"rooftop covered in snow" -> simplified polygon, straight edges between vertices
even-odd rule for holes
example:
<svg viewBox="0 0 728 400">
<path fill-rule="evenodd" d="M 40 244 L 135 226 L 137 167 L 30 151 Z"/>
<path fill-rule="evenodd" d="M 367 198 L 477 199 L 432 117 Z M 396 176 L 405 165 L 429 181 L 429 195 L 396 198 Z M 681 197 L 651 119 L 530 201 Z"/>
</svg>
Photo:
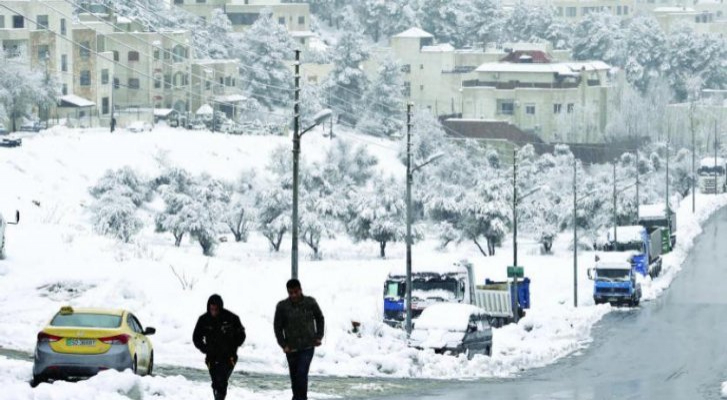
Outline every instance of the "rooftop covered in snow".
<svg viewBox="0 0 728 400">
<path fill-rule="evenodd" d="M 421 29 L 416 27 L 411 28 L 392 37 L 399 38 L 433 38 L 433 35 Z"/>
<path fill-rule="evenodd" d="M 473 305 L 457 303 L 438 303 L 429 306 L 425 309 L 415 323 L 415 329 L 432 329 L 463 332 L 467 329 L 471 314 L 480 315 L 485 311 Z"/>
</svg>

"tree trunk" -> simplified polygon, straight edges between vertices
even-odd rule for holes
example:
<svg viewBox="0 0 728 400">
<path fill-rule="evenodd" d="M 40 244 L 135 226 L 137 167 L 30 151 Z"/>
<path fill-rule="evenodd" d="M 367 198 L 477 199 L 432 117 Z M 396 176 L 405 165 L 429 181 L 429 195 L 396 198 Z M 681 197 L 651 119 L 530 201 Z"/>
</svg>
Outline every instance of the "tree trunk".
<svg viewBox="0 0 728 400">
<path fill-rule="evenodd" d="M 545 253 L 551 253 L 551 249 L 553 244 L 552 241 L 548 240 L 546 240 L 542 242 L 542 243 Z"/>
<path fill-rule="evenodd" d="M 381 241 L 383 242 L 379 242 L 380 246 L 380 256 L 381 258 L 385 258 L 385 251 L 387 242 L 385 241 Z"/>
<path fill-rule="evenodd" d="M 486 256 L 487 257 L 488 255 L 484 249 L 482 247 L 477 240 L 478 239 L 473 239 L 473 241 L 476 245 L 480 251 L 482 255 Z"/>
<path fill-rule="evenodd" d="M 488 251 L 490 256 L 494 256 L 495 254 L 495 240 L 491 239 L 487 239 L 487 241 Z"/>
<path fill-rule="evenodd" d="M 180 232 L 182 233 L 173 233 L 173 234 L 175 238 L 175 245 L 176 247 L 180 247 L 182 241 L 184 236 L 184 232 Z"/>
</svg>

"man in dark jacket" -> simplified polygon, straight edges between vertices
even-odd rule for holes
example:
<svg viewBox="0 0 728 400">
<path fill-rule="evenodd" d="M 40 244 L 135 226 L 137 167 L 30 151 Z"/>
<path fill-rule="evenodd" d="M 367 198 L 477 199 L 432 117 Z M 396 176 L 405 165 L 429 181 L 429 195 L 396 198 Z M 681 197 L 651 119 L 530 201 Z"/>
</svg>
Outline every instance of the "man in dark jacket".
<svg viewBox="0 0 728 400">
<path fill-rule="evenodd" d="M 205 361 L 208 367 L 212 382 L 212 386 L 215 400 L 224 400 L 227 392 L 228 381 L 232 373 L 237 360 L 237 350 L 244 342 L 246 337 L 244 328 L 241 323 L 239 317 L 233 313 L 223 308 L 223 300 L 219 295 L 213 294 L 208 300 L 206 313 L 200 316 L 193 333 L 193 342 L 196 348 L 206 355 Z"/>
<path fill-rule="evenodd" d="M 315 299 L 302 294 L 301 283 L 296 279 L 291 279 L 287 283 L 288 298 L 279 302 L 276 308 L 274 320 L 274 329 L 277 341 L 286 355 L 288 363 L 293 395 L 293 400 L 307 400 L 308 378 L 309 369 L 314 353 L 314 347 L 320 346 L 324 333 L 324 317 Z"/>
</svg>

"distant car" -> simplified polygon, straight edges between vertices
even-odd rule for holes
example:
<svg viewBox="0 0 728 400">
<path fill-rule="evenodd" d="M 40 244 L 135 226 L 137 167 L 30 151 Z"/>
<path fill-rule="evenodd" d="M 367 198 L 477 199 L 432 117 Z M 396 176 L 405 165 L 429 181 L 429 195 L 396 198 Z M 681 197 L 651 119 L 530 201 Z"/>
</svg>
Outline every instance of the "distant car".
<svg viewBox="0 0 728 400">
<path fill-rule="evenodd" d="M 9 132 L 2 123 L 1 125 L 0 123 L 0 135 L 5 135 L 9 133 Z"/>
<path fill-rule="evenodd" d="M 28 121 L 26 122 L 25 122 L 21 125 L 19 130 L 25 132 L 39 132 L 43 127 L 40 122 L 34 121 Z"/>
<path fill-rule="evenodd" d="M 5 136 L 7 137 L 0 138 L 0 147 L 7 147 L 9 148 L 14 147 L 18 147 L 22 145 L 22 139 L 18 137 L 14 136 Z"/>
<path fill-rule="evenodd" d="M 66 306 L 56 313 L 47 326 L 38 333 L 33 366 L 33 386 L 49 380 L 90 377 L 103 370 L 112 369 L 122 371 L 130 368 L 135 374 L 149 375 L 153 372 L 154 353 L 151 341 L 146 337 L 155 333 L 155 329 L 150 327 L 143 329 L 138 319 L 131 312 L 124 310 L 85 308 L 73 308 Z"/>
<path fill-rule="evenodd" d="M 203 130 L 207 129 L 207 126 L 201 121 L 191 121 L 188 125 L 187 129 L 196 130 Z"/>
<path fill-rule="evenodd" d="M 437 303 L 427 307 L 414 322 L 414 328 L 409 339 L 409 346 L 419 349 L 431 349 L 440 354 L 450 354 L 454 355 L 465 354 L 470 360 L 476 353 L 488 356 L 492 355 L 492 328 L 488 323 L 485 311 L 473 305 L 458 303 Z"/>
<path fill-rule="evenodd" d="M 141 121 L 136 121 L 126 127 L 127 130 L 134 133 L 139 133 L 152 130 L 152 128 L 151 124 Z"/>
</svg>

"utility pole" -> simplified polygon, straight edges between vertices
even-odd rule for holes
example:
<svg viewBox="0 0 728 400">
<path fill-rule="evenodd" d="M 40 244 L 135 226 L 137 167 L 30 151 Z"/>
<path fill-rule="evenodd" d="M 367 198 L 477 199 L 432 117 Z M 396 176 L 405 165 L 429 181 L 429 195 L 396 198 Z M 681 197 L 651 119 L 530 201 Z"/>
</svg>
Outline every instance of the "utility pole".
<svg viewBox="0 0 728 400">
<path fill-rule="evenodd" d="M 407 149 L 406 172 L 406 321 L 405 321 L 407 336 L 411 335 L 412 327 L 412 259 L 411 248 L 412 244 L 411 229 L 411 196 L 412 176 L 411 153 L 411 127 L 412 103 L 407 103 Z"/>
<path fill-rule="evenodd" d="M 640 182 L 639 159 L 639 148 L 637 148 L 635 154 L 636 183 L 636 201 L 637 217 L 639 220 L 640 193 Z"/>
<path fill-rule="evenodd" d="M 613 222 L 614 226 L 613 231 L 614 235 L 613 240 L 616 248 L 617 238 L 617 201 L 616 178 L 616 159 L 613 164 Z"/>
<path fill-rule="evenodd" d="M 577 175 L 577 171 L 576 158 L 574 158 L 573 171 L 573 271 L 574 306 L 574 307 L 578 307 L 577 287 L 577 218 L 577 187 L 576 183 Z"/>
<path fill-rule="evenodd" d="M 718 146 L 717 135 L 718 131 L 717 124 L 717 120 L 714 120 L 714 175 L 715 195 L 719 195 L 718 186 L 717 164 L 717 144 Z"/>
<path fill-rule="evenodd" d="M 514 322 L 518 323 L 519 318 L 518 307 L 519 304 L 518 299 L 518 293 L 517 268 L 518 264 L 517 255 L 517 204 L 518 200 L 517 193 L 517 150 L 514 146 L 513 153 L 513 273 L 513 280 L 512 284 L 514 291 L 512 298 L 512 306 L 514 318 Z"/>
<path fill-rule="evenodd" d="M 296 49 L 295 52 L 294 98 L 293 157 L 293 187 L 292 220 L 292 241 L 291 264 L 291 279 L 298 279 L 298 199 L 300 142 L 301 138 L 299 134 L 299 90 L 300 92 L 299 84 L 300 76 L 299 72 L 300 62 L 300 50 Z"/>
<path fill-rule="evenodd" d="M 691 175 L 692 197 L 692 213 L 695 214 L 695 185 L 696 181 L 695 172 L 695 132 L 693 118 L 691 118 L 690 122 L 691 126 L 692 146 L 692 169 Z"/>
<path fill-rule="evenodd" d="M 666 166 L 665 183 L 665 210 L 668 229 L 672 236 L 672 230 L 670 210 L 669 197 L 669 159 L 670 155 L 669 150 L 671 127 L 668 120 L 668 130 L 665 151 Z"/>
</svg>

